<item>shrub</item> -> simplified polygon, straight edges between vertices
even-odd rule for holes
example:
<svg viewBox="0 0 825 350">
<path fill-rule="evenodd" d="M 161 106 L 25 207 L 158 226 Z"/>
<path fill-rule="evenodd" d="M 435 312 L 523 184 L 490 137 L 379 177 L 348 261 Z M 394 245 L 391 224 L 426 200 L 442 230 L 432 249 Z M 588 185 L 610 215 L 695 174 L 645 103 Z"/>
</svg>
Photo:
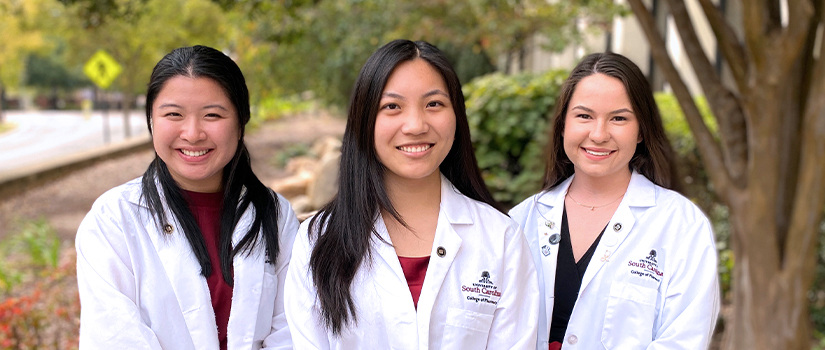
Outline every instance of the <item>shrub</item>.
<svg viewBox="0 0 825 350">
<path fill-rule="evenodd" d="M 558 93 L 567 73 L 562 71 L 550 71 L 539 75 L 530 74 L 508 75 L 496 73 L 477 78 L 464 86 L 467 112 L 476 155 L 486 183 L 496 200 L 507 206 L 512 206 L 540 189 L 544 168 L 544 150 L 547 139 L 546 125 L 551 116 Z"/>
<path fill-rule="evenodd" d="M 0 349 L 76 349 L 78 345 L 79 313 L 80 307 L 77 289 L 74 250 L 70 247 L 63 249 L 54 230 L 44 219 L 19 223 L 17 232 L 0 243 L 3 264 L 0 268 L 0 276 L 13 276 L 1 279 L 4 299 L 0 303 Z"/>
</svg>

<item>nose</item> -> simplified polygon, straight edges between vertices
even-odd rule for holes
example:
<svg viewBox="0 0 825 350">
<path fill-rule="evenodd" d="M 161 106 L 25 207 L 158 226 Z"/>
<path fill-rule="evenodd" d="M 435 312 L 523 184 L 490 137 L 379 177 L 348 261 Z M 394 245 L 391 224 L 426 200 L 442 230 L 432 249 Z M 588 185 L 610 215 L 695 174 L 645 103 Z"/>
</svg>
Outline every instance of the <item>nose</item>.
<svg viewBox="0 0 825 350">
<path fill-rule="evenodd" d="M 198 141 L 206 139 L 206 134 L 203 127 L 201 119 L 196 117 L 188 117 L 182 124 L 182 130 L 181 128 L 180 138 L 191 143 L 194 143 Z"/>
<path fill-rule="evenodd" d="M 608 129 L 609 125 L 608 125 L 607 121 L 601 120 L 597 120 L 590 132 L 590 139 L 596 143 L 600 143 L 607 142 L 610 138 L 610 133 Z"/>
<path fill-rule="evenodd" d="M 417 135 L 426 133 L 429 129 L 429 125 L 426 119 L 425 111 L 416 110 L 409 113 L 405 116 L 404 123 L 401 130 L 404 134 Z"/>
</svg>

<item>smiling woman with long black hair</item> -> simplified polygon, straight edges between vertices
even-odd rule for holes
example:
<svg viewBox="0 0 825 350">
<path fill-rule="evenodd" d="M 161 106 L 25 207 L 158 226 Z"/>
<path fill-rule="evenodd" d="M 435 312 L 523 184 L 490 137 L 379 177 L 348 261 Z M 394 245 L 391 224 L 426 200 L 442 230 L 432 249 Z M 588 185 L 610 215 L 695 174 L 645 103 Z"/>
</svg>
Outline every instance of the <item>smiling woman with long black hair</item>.
<svg viewBox="0 0 825 350">
<path fill-rule="evenodd" d="M 354 87 L 343 141 L 338 195 L 314 217 L 301 225 L 296 241 L 285 293 L 287 315 L 296 348 L 307 349 L 528 349 L 535 345 L 538 305 L 536 273 L 524 239 L 517 225 L 499 210 L 483 182 L 473 153 L 460 83 L 453 69 L 438 48 L 424 42 L 395 40 L 378 49 L 365 63 Z"/>
<path fill-rule="evenodd" d="M 142 177 L 110 190 L 99 198 L 81 224 L 76 239 L 78 280 L 81 303 L 80 348 L 85 349 L 255 349 L 292 348 L 284 313 L 282 292 L 292 245 L 298 222 L 288 202 L 264 186 L 251 170 L 249 154 L 244 143 L 244 128 L 250 118 L 249 96 L 241 70 L 229 57 L 210 47 L 195 46 L 176 49 L 161 59 L 154 68 L 148 87 L 146 113 L 156 156 Z"/>
</svg>

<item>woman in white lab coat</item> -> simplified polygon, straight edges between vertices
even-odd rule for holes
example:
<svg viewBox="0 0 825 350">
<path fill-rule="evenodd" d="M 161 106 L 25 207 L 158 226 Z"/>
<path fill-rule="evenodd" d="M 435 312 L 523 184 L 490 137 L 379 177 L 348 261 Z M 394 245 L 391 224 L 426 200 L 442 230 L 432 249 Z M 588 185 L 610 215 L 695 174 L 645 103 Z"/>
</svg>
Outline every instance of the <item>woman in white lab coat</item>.
<svg viewBox="0 0 825 350">
<path fill-rule="evenodd" d="M 461 87 L 455 72 L 438 49 L 424 42 L 397 40 L 382 46 L 367 60 L 354 86 L 342 148 L 339 191 L 336 197 L 313 218 L 302 223 L 295 245 L 286 287 L 286 312 L 296 349 L 529 349 L 535 345 L 538 309 L 537 279 L 525 239 L 514 222 L 497 208 L 480 175 L 472 149 Z"/>
<path fill-rule="evenodd" d="M 298 221 L 286 200 L 265 187 L 251 170 L 249 154 L 243 142 L 244 128 L 250 117 L 249 97 L 242 72 L 231 59 L 219 51 L 203 46 L 177 48 L 162 58 L 154 68 L 148 87 L 146 106 L 147 123 L 152 136 L 156 157 L 142 177 L 108 191 L 99 198 L 81 224 L 76 237 L 78 283 L 81 303 L 80 349 L 286 349 L 292 347 L 284 312 L 282 291 Z"/>
<path fill-rule="evenodd" d="M 663 131 L 662 122 L 646 78 L 634 63 L 619 54 L 605 53 L 588 55 L 573 70 L 562 88 L 552 125 L 550 149 L 543 190 L 512 209 L 509 213 L 523 228 L 538 270 L 541 301 L 537 349 L 686 349 L 707 349 L 719 310 L 716 250 L 709 220 L 693 203 L 673 190 L 677 180 L 671 162 L 672 150 Z"/>
</svg>

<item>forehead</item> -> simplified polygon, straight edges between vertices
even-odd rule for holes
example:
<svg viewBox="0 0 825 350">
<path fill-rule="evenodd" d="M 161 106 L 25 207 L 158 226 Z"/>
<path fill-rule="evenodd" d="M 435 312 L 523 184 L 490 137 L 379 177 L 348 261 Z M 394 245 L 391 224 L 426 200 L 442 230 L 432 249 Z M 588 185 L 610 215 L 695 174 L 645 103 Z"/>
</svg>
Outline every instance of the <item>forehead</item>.
<svg viewBox="0 0 825 350">
<path fill-rule="evenodd" d="M 234 107 L 225 89 L 214 79 L 207 77 L 191 77 L 183 75 L 177 75 L 168 79 L 163 85 L 159 91 L 156 99 L 153 104 L 156 105 L 163 100 L 175 99 L 177 103 L 187 103 L 198 104 L 207 103 L 211 104 L 215 103 L 228 104 L 232 107 Z"/>
<path fill-rule="evenodd" d="M 447 92 L 446 83 L 438 70 L 425 60 L 420 58 L 401 62 L 395 67 L 390 75 L 384 88 L 385 91 L 406 90 L 411 90 L 419 88 L 439 88 Z"/>
<path fill-rule="evenodd" d="M 572 93 L 568 108 L 573 108 L 577 106 L 584 106 L 593 109 L 598 108 L 606 111 L 610 111 L 623 108 L 633 110 L 629 96 L 625 87 L 621 80 L 600 73 L 596 73 L 583 78 L 579 82 Z"/>
</svg>

